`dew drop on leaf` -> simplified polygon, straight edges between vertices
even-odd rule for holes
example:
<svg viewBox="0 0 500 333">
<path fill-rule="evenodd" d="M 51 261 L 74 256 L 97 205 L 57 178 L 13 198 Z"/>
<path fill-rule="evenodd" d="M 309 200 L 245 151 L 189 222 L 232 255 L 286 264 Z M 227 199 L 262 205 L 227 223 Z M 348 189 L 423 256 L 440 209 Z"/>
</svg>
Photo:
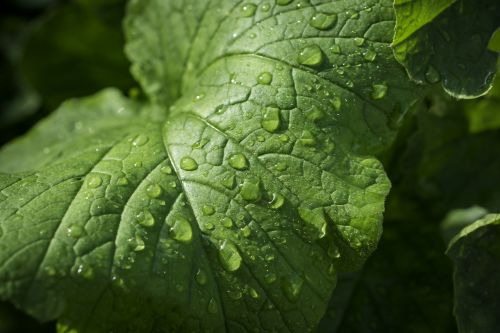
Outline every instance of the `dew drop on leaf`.
<svg viewBox="0 0 500 333">
<path fill-rule="evenodd" d="M 285 199 L 283 195 L 279 193 L 273 193 L 272 198 L 272 199 L 269 204 L 272 209 L 278 209 L 282 207 L 284 205 Z"/>
<path fill-rule="evenodd" d="M 273 76 L 270 72 L 263 72 L 260 74 L 259 75 L 257 79 L 257 82 L 262 85 L 268 85 L 272 82 Z"/>
<path fill-rule="evenodd" d="M 138 223 L 141 225 L 145 227 L 150 227 L 154 226 L 155 223 L 155 219 L 152 214 L 147 210 L 145 210 L 137 214 Z"/>
<path fill-rule="evenodd" d="M 241 196 L 244 200 L 253 202 L 258 201 L 261 197 L 260 185 L 258 181 L 257 182 L 248 180 L 245 180 L 241 186 L 240 190 L 240 194 Z"/>
<path fill-rule="evenodd" d="M 302 133 L 300 140 L 303 145 L 306 146 L 312 146 L 316 144 L 316 140 L 311 132 L 307 130 L 304 130 Z"/>
<path fill-rule="evenodd" d="M 339 111 L 341 107 L 342 103 L 341 99 L 337 96 L 333 98 L 330 101 L 331 104 L 335 110 L 335 111 Z"/>
<path fill-rule="evenodd" d="M 272 133 L 278 130 L 280 126 L 280 120 L 279 109 L 274 107 L 267 107 L 264 112 L 264 114 L 261 123 L 262 128 L 267 131 L 271 133 Z"/>
<path fill-rule="evenodd" d="M 264 277 L 264 281 L 268 284 L 274 283 L 277 279 L 276 274 L 272 272 L 267 273 Z"/>
<path fill-rule="evenodd" d="M 279 137 L 279 139 L 280 141 L 285 143 L 289 141 L 289 136 L 285 134 L 281 134 Z"/>
<path fill-rule="evenodd" d="M 255 4 L 249 3 L 245 3 L 247 4 L 243 4 L 240 8 L 240 15 L 244 17 L 249 17 L 254 15 L 257 7 Z"/>
<path fill-rule="evenodd" d="M 169 166 L 163 166 L 160 170 L 162 173 L 167 174 L 171 174 L 172 172 L 172 168 Z"/>
<path fill-rule="evenodd" d="M 297 300 L 301 292 L 304 281 L 299 275 L 295 274 L 293 274 L 283 279 L 282 284 L 282 289 L 285 295 L 288 299 L 289 301 L 294 302 Z"/>
<path fill-rule="evenodd" d="M 331 28 L 336 24 L 337 20 L 337 14 L 334 13 L 330 14 L 322 13 L 318 13 L 312 17 L 309 23 L 313 27 L 320 30 L 326 30 Z"/>
<path fill-rule="evenodd" d="M 229 174 L 223 178 L 221 182 L 223 186 L 227 188 L 228 189 L 233 189 L 235 185 L 235 176 L 231 174 Z"/>
<path fill-rule="evenodd" d="M 372 87 L 372 89 L 371 98 L 377 100 L 377 99 L 381 99 L 385 97 L 388 89 L 387 85 L 384 83 L 380 84 L 374 84 Z"/>
<path fill-rule="evenodd" d="M 186 156 L 182 158 L 180 162 L 180 166 L 183 170 L 188 171 L 193 171 L 197 169 L 198 167 L 198 165 L 196 161 L 192 158 L 188 156 Z"/>
<path fill-rule="evenodd" d="M 142 236 L 136 235 L 134 245 L 134 251 L 139 252 L 144 250 L 145 249 L 145 245 L 144 240 L 140 237 Z"/>
<path fill-rule="evenodd" d="M 320 48 L 316 45 L 309 45 L 300 51 L 298 58 L 298 62 L 303 65 L 309 66 L 313 66 L 312 67 L 321 65 L 323 61 L 323 54 Z"/>
<path fill-rule="evenodd" d="M 151 184 L 146 188 L 146 192 L 149 197 L 153 198 L 157 198 L 161 195 L 163 191 L 160 185 L 156 184 Z"/>
<path fill-rule="evenodd" d="M 225 270 L 229 272 L 233 272 L 239 269 L 241 265 L 242 259 L 240 254 L 236 247 L 231 241 L 225 240 L 219 250 L 218 258 L 222 266 Z"/>
<path fill-rule="evenodd" d="M 214 214 L 215 212 L 215 208 L 211 205 L 205 205 L 202 207 L 202 211 L 204 215 L 209 216 Z"/>
<path fill-rule="evenodd" d="M 364 44 L 365 40 L 364 38 L 360 37 L 355 37 L 354 40 L 355 45 L 358 46 L 362 46 Z"/>
<path fill-rule="evenodd" d="M 134 146 L 142 146 L 146 144 L 149 140 L 148 136 L 147 136 L 143 134 L 139 134 L 133 139 L 132 144 Z"/>
<path fill-rule="evenodd" d="M 240 170 L 244 170 L 248 168 L 248 162 L 246 158 L 243 154 L 238 153 L 230 156 L 228 161 L 229 165 L 235 169 Z"/>
<path fill-rule="evenodd" d="M 204 270 L 200 268 L 197 272 L 195 276 L 195 279 L 198 284 L 203 286 L 204 285 L 207 283 L 207 275 Z"/>
<path fill-rule="evenodd" d="M 69 236 L 73 238 L 80 238 L 82 235 L 84 231 L 84 230 L 81 226 L 77 225 L 71 225 L 67 230 L 68 237 Z"/>
<path fill-rule="evenodd" d="M 231 218 L 229 217 L 224 217 L 221 221 L 222 226 L 227 227 L 225 228 L 229 228 L 233 226 L 233 222 Z"/>
<path fill-rule="evenodd" d="M 373 50 L 369 49 L 371 50 L 369 50 L 365 53 L 363 57 L 364 57 L 364 59 L 371 62 L 374 61 L 377 55 L 377 53 Z"/>
<path fill-rule="evenodd" d="M 191 242 L 192 238 L 192 229 L 190 224 L 188 220 L 182 217 L 178 217 L 175 221 L 170 230 L 173 239 L 174 239 L 181 242 L 187 243 Z"/>
<path fill-rule="evenodd" d="M 87 180 L 87 186 L 91 188 L 96 188 L 100 187 L 102 183 L 102 179 L 100 176 L 96 175 L 90 175 Z"/>
<path fill-rule="evenodd" d="M 267 12 L 269 11 L 271 7 L 269 3 L 265 2 L 267 3 L 262 4 L 261 8 L 263 12 Z"/>
<path fill-rule="evenodd" d="M 341 52 L 341 47 L 337 44 L 335 44 L 330 47 L 330 51 L 335 54 L 340 54 Z"/>
<path fill-rule="evenodd" d="M 200 149 L 204 147 L 209 141 L 208 139 L 204 138 L 196 142 L 192 145 L 192 148 L 196 149 Z"/>
<path fill-rule="evenodd" d="M 250 287 L 248 291 L 250 296 L 255 299 L 257 299 L 261 296 L 259 294 L 254 288 Z"/>
<path fill-rule="evenodd" d="M 322 110 L 321 110 L 316 106 L 312 106 L 307 112 L 307 119 L 315 122 L 321 120 L 323 117 L 324 119 L 324 114 Z"/>
<path fill-rule="evenodd" d="M 127 178 L 125 177 L 120 177 L 119 179 L 118 177 L 116 184 L 120 186 L 125 186 L 129 184 L 129 182 Z"/>
<path fill-rule="evenodd" d="M 246 226 L 241 229 L 241 234 L 242 232 L 243 237 L 248 238 L 251 234 L 251 230 L 249 226 L 248 225 Z"/>
</svg>

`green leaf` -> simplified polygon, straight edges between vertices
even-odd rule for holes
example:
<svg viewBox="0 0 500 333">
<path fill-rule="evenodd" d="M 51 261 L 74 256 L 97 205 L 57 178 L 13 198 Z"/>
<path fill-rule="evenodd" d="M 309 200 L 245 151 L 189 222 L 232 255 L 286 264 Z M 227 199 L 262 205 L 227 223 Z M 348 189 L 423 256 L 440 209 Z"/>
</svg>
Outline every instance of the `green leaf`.
<svg viewBox="0 0 500 333">
<path fill-rule="evenodd" d="M 500 276 L 500 267 L 498 263 L 500 259 L 500 215 L 491 214 L 465 228 L 450 242 L 447 253 L 453 261 L 455 266 L 454 275 L 455 303 L 454 311 L 460 332 L 497 332 L 500 328 L 500 319 L 498 315 L 500 311 L 500 305 L 498 301 L 499 290 L 498 283 Z"/>
<path fill-rule="evenodd" d="M 500 20 L 500 5 L 497 0 L 482 0 L 478 1 L 468 0 L 395 0 L 396 18 L 396 30 L 393 42 L 394 53 L 398 61 L 404 65 L 409 75 L 415 82 L 432 84 L 442 81 L 443 88 L 454 97 L 463 98 L 474 98 L 486 93 L 491 87 L 496 71 L 497 54 L 487 49 L 492 34 L 498 27 Z"/>
<path fill-rule="evenodd" d="M 180 3 L 155 0 L 131 2 L 126 23 L 130 42 L 127 53 L 134 62 L 132 70 L 155 105 L 135 105 L 112 90 L 83 100 L 71 101 L 24 138 L 1 152 L 2 171 L 24 170 L 23 174 L 1 175 L 0 220 L 3 235 L 0 239 L 0 295 L 42 320 L 60 318 L 60 331 L 97 332 L 249 331 L 253 330 L 302 332 L 314 329 L 324 312 L 335 285 L 337 271 L 358 269 L 375 248 L 381 233 L 381 218 L 390 183 L 374 153 L 384 150 L 394 137 L 401 119 L 420 94 L 394 59 L 390 45 L 395 18 L 390 1 L 294 3 L 252 5 L 233 1 L 187 1 Z"/>
</svg>

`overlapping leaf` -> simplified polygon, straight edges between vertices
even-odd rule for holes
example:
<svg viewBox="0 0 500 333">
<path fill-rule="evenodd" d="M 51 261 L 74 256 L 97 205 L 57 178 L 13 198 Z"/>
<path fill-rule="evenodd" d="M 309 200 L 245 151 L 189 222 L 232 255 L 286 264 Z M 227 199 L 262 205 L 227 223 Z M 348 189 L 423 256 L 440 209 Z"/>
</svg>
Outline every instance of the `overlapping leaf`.
<svg viewBox="0 0 500 333">
<path fill-rule="evenodd" d="M 395 5 L 397 20 L 395 37 L 393 43 L 395 56 L 406 68 L 410 77 L 417 82 L 433 84 L 441 81 L 444 89 L 454 97 L 463 98 L 473 98 L 484 94 L 490 89 L 496 72 L 496 66 L 498 54 L 487 49 L 489 41 L 494 31 L 500 26 L 500 6 L 497 0 L 483 0 L 479 1 L 463 0 L 396 0 Z"/>
</svg>

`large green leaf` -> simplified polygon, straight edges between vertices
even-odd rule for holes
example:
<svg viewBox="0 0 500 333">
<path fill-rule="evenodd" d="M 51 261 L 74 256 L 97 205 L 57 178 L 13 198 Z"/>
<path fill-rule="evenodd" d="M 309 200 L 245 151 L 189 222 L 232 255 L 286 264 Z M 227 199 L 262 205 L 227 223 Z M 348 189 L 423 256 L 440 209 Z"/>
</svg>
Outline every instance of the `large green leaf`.
<svg viewBox="0 0 500 333">
<path fill-rule="evenodd" d="M 498 54 L 487 49 L 489 41 L 494 31 L 500 26 L 500 3 L 496 0 L 394 0 L 395 5 L 397 21 L 393 45 L 395 56 L 406 68 L 410 77 L 418 83 L 428 83 L 432 84 L 441 81 L 444 89 L 453 96 L 461 98 L 473 98 L 484 94 L 490 89 L 496 72 L 496 65 Z"/>
<path fill-rule="evenodd" d="M 500 215 L 491 214 L 463 229 L 450 243 L 447 253 L 453 261 L 455 266 L 454 278 L 455 300 L 455 306 L 454 311 L 460 332 L 497 332 L 500 328 L 500 304 L 498 300 L 500 293 L 498 282 L 500 278 L 500 268 L 498 264 L 500 260 Z"/>
<path fill-rule="evenodd" d="M 57 113 L 0 154 L 1 168 L 7 173 L 22 169 L 24 173 L 2 174 L 1 181 L 0 294 L 43 321 L 60 317 L 60 331 L 96 332 L 249 331 L 311 331 L 319 322 L 334 288 L 337 271 L 357 269 L 375 248 L 381 233 L 381 217 L 390 185 L 380 163 L 371 155 L 386 148 L 395 135 L 400 119 L 419 94 L 391 53 L 394 12 L 390 1 L 319 1 L 314 3 L 283 1 L 254 4 L 230 1 L 186 1 L 181 4 L 154 0 L 131 2 L 128 21 L 129 55 L 134 60 L 133 71 L 156 106 L 138 106 L 111 90 L 85 100 L 67 102 Z M 194 23 L 200 24 L 189 39 L 184 31 Z M 168 116 L 164 110 L 173 103 Z"/>
</svg>

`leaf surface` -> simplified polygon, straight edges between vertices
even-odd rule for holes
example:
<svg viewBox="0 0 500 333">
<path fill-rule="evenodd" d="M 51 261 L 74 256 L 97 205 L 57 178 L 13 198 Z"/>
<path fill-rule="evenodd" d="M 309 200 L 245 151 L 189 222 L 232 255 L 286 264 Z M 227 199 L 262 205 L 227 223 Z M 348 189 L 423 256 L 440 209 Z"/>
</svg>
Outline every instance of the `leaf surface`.
<svg viewBox="0 0 500 333">
<path fill-rule="evenodd" d="M 401 118 L 420 95 L 393 57 L 390 42 L 395 21 L 391 1 L 258 2 L 208 1 L 164 2 L 166 1 L 131 1 L 126 26 L 130 43 L 126 51 L 134 62 L 132 69 L 154 105 L 139 105 L 110 90 L 90 98 L 66 103 L 55 115 L 1 153 L 2 171 L 11 172 L 18 168 L 26 173 L 1 175 L 2 232 L 0 265 L 1 295 L 43 320 L 60 317 L 60 331 L 105 332 L 111 329 L 122 332 L 223 331 L 231 332 L 262 331 L 304 332 L 314 329 L 322 316 L 335 285 L 337 271 L 358 269 L 376 246 L 381 233 L 381 217 L 390 184 L 379 161 L 372 156 L 391 143 Z"/>
</svg>

